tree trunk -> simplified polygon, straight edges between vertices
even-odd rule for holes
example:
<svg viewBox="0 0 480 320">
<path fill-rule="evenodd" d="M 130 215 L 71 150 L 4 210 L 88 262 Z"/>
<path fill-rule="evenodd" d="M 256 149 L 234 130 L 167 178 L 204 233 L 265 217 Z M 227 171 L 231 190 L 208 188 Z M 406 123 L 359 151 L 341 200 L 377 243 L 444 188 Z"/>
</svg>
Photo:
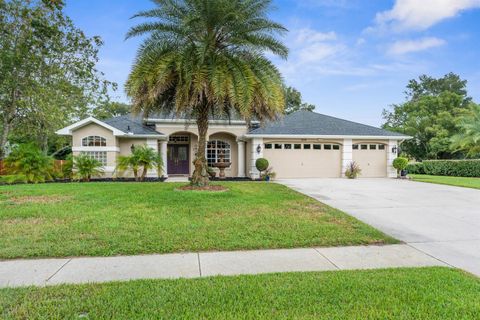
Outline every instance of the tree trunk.
<svg viewBox="0 0 480 320">
<path fill-rule="evenodd" d="M 142 181 L 142 183 L 145 179 L 147 173 L 147 169 L 148 170 L 146 166 L 144 166 L 142 172 L 140 181 Z"/>
<path fill-rule="evenodd" d="M 206 104 L 200 111 L 197 117 L 196 121 L 198 129 L 199 134 L 198 149 L 195 158 L 193 162 L 194 166 L 194 171 L 192 175 L 191 184 L 192 186 L 203 187 L 208 185 L 209 181 L 208 169 L 207 162 L 205 154 L 206 150 L 206 139 L 208 128 L 208 107 Z"/>
<path fill-rule="evenodd" d="M 8 115 L 4 115 L 4 117 L 2 125 L 2 132 L 0 138 L 0 159 L 2 159 L 5 157 L 6 145 L 9 132 L 10 126 L 8 119 Z"/>
<path fill-rule="evenodd" d="M 138 178 L 138 169 L 134 168 L 132 170 L 134 175 L 134 179 L 135 181 L 139 181 Z"/>
</svg>

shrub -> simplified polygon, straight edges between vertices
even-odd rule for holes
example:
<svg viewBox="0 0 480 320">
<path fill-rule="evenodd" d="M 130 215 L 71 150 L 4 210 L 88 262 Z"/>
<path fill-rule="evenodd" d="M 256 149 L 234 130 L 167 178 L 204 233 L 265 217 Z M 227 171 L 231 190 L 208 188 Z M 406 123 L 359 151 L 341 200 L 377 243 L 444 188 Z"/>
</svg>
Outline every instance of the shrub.
<svg viewBox="0 0 480 320">
<path fill-rule="evenodd" d="M 480 159 L 473 160 L 426 160 L 422 162 L 423 164 L 424 173 L 430 175 L 454 176 L 465 177 L 480 177 Z"/>
<path fill-rule="evenodd" d="M 409 163 L 405 169 L 409 174 L 425 174 L 424 167 L 422 162 L 418 162 L 416 163 Z"/>
<path fill-rule="evenodd" d="M 360 167 L 355 161 L 351 161 L 348 166 L 345 172 L 345 176 L 350 179 L 354 179 L 358 177 L 361 173 L 361 169 Z"/>
<path fill-rule="evenodd" d="M 399 174 L 401 170 L 403 170 L 407 167 L 408 163 L 408 159 L 403 157 L 398 157 L 393 160 L 393 167 L 397 170 L 397 174 Z"/>
<path fill-rule="evenodd" d="M 53 159 L 42 152 L 39 148 L 32 144 L 23 144 L 14 148 L 5 160 L 7 172 L 17 177 L 23 177 L 20 179 L 32 183 L 44 182 L 47 180 L 52 180 L 53 168 Z"/>
<path fill-rule="evenodd" d="M 255 163 L 256 168 L 261 172 L 267 170 L 269 166 L 269 163 L 267 159 L 263 158 L 258 158 Z"/>
<path fill-rule="evenodd" d="M 7 184 L 28 183 L 26 182 L 28 182 L 25 176 L 20 174 L 21 175 L 8 175 L 0 176 L 0 185 Z"/>
<path fill-rule="evenodd" d="M 90 181 L 92 176 L 99 176 L 103 175 L 102 165 L 101 162 L 85 154 L 80 154 L 80 155 L 73 157 L 73 177 L 80 180 L 85 181 Z"/>
<path fill-rule="evenodd" d="M 266 180 L 266 181 L 275 179 L 276 175 L 276 173 L 274 172 L 272 167 L 268 167 L 262 175 L 261 173 L 261 180 Z"/>
</svg>

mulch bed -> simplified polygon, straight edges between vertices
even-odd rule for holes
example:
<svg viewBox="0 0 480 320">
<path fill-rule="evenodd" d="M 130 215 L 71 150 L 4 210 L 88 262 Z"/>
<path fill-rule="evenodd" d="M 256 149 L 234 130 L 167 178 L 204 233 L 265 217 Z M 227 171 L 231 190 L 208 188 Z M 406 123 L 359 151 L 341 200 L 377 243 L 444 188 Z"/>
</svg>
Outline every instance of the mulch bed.
<svg viewBox="0 0 480 320">
<path fill-rule="evenodd" d="M 221 192 L 226 191 L 229 189 L 225 187 L 220 185 L 212 185 L 201 187 L 186 185 L 187 186 L 183 186 L 176 189 L 178 190 L 185 191 L 202 191 Z"/>
</svg>

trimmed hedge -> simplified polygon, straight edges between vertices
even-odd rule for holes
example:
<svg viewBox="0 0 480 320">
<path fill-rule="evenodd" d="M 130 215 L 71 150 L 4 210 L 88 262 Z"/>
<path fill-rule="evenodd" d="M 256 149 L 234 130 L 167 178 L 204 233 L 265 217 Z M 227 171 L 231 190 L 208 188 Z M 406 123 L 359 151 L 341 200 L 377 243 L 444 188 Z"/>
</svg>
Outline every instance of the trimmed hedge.
<svg viewBox="0 0 480 320">
<path fill-rule="evenodd" d="M 423 174 L 434 175 L 447 176 L 470 177 L 480 177 L 480 159 L 476 159 L 474 160 L 426 160 L 420 163 L 409 164 L 406 169 L 408 173 L 415 174 Z"/>
</svg>

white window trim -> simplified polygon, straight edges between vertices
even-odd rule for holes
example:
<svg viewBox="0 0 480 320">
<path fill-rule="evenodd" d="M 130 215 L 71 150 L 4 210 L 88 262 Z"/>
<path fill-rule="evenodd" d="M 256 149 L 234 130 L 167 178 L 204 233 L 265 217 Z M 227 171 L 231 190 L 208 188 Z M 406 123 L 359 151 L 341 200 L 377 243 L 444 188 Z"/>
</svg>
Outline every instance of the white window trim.
<svg viewBox="0 0 480 320">
<path fill-rule="evenodd" d="M 85 138 L 94 137 L 98 137 L 105 140 L 105 144 L 107 144 L 107 139 L 105 137 L 97 135 L 90 135 L 86 136 L 85 135 L 82 139 L 81 137 L 81 143 L 82 147 L 84 147 L 83 145 L 83 141 Z M 106 147 L 104 146 L 94 146 L 97 147 Z"/>
<path fill-rule="evenodd" d="M 232 147 L 230 143 L 226 141 L 217 139 L 214 140 L 208 141 L 207 142 L 206 146 L 207 145 L 206 151 L 207 164 L 208 162 L 208 150 L 215 150 L 215 162 L 218 162 L 218 150 L 228 150 L 229 152 L 229 157 L 224 159 L 225 162 L 232 162 Z M 224 144 L 228 145 L 228 149 L 218 149 L 218 142 L 224 143 Z M 215 149 L 209 149 L 208 147 L 208 143 L 213 142 L 215 141 Z"/>
<path fill-rule="evenodd" d="M 97 151 L 116 152 L 120 152 L 120 148 L 118 147 L 111 146 L 101 147 L 97 146 L 87 147 L 79 146 L 81 147 L 72 147 L 72 151 L 75 152 L 93 152 Z"/>
</svg>

